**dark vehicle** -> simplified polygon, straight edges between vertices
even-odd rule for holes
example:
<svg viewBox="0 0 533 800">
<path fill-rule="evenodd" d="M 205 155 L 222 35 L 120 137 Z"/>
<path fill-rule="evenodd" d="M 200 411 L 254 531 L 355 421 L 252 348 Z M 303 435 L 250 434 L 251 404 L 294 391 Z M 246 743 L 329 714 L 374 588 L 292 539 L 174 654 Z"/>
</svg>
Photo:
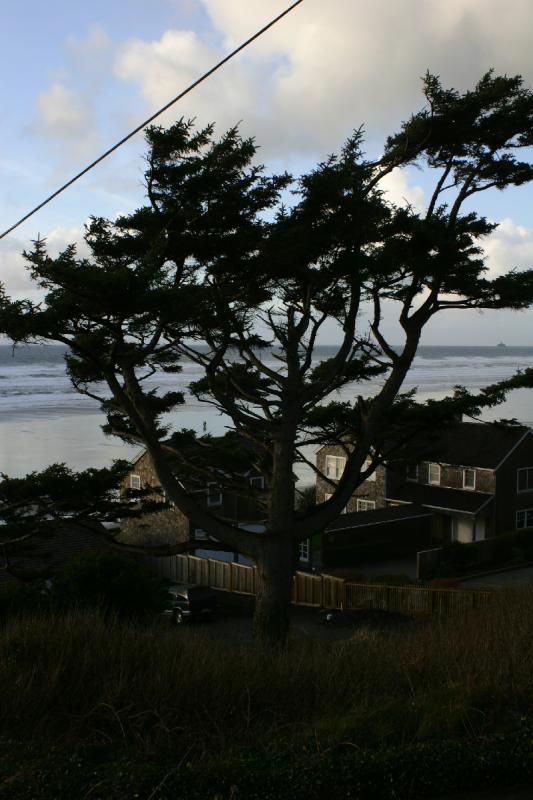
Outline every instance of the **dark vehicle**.
<svg viewBox="0 0 533 800">
<path fill-rule="evenodd" d="M 190 620 L 210 620 L 217 605 L 216 597 L 214 592 L 210 586 L 194 585 L 174 585 L 169 588 L 170 602 L 166 614 L 171 615 L 173 620 L 178 625 Z"/>
</svg>

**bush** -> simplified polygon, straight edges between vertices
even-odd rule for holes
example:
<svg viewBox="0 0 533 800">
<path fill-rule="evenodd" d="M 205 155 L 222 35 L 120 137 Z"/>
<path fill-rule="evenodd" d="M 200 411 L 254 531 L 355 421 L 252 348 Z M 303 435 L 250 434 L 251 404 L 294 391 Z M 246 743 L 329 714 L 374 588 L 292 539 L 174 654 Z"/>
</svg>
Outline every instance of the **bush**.
<svg viewBox="0 0 533 800">
<path fill-rule="evenodd" d="M 168 593 L 163 581 L 151 573 L 142 565 L 117 553 L 110 552 L 92 554 L 72 561 L 58 573 L 54 579 L 50 593 L 51 606 L 57 610 L 66 610 L 74 608 L 87 609 L 100 609 L 106 612 L 112 612 L 126 618 L 147 616 L 163 610 L 168 604 Z"/>
<path fill-rule="evenodd" d="M 5 589 L 0 591 L 0 620 L 4 620 L 10 616 L 36 612 L 48 608 L 48 597 L 45 583 L 42 581 L 37 581 L 29 584 L 19 583 L 14 583 Z"/>
</svg>

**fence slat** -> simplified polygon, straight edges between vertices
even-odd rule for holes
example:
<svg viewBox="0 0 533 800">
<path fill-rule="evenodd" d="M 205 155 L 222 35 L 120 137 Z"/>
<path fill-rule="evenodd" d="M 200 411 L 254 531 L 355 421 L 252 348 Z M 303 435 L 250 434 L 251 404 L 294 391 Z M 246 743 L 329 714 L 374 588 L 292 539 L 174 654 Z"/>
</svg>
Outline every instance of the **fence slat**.
<svg viewBox="0 0 533 800">
<path fill-rule="evenodd" d="M 364 608 L 373 608 L 411 614 L 436 614 L 449 616 L 487 607 L 494 598 L 495 592 L 463 589 L 435 589 L 417 586 L 385 586 L 347 582 L 340 578 L 324 574 L 319 575 L 297 572 L 293 576 L 292 600 L 294 604 L 306 606 L 353 610 Z M 194 556 L 189 554 L 166 557 L 145 557 L 144 561 L 149 568 L 160 576 L 176 582 L 206 584 L 225 591 L 249 595 L 255 595 L 257 576 L 256 567 Z"/>
</svg>

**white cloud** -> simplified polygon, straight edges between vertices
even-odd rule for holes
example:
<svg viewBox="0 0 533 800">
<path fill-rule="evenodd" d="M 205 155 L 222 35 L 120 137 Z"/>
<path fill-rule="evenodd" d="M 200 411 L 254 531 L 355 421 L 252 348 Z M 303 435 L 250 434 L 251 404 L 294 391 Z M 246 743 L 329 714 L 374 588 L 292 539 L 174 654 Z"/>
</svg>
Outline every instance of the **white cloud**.
<svg viewBox="0 0 533 800">
<path fill-rule="evenodd" d="M 0 241 L 0 283 L 10 296 L 17 297 L 22 296 L 28 296 L 28 292 L 34 294 L 39 291 L 31 278 L 22 254 L 24 249 L 31 250 L 31 243 L 23 242 L 15 237 L 9 236 Z M 88 249 L 83 239 L 83 230 L 79 227 L 66 228 L 62 226 L 57 226 L 42 236 L 46 241 L 48 252 L 54 258 L 71 243 L 77 243 L 77 252 L 80 257 L 88 255 Z"/>
<path fill-rule="evenodd" d="M 511 0 L 504 14 L 497 0 L 404 0 L 398 4 L 385 0 L 338 0 L 333 4 L 317 0 L 307 0 L 246 50 L 244 56 L 224 67 L 218 77 L 209 79 L 209 88 L 199 88 L 177 108 L 173 114 L 198 115 L 201 121 L 220 120 L 224 125 L 241 119 L 270 155 L 291 152 L 323 154 L 337 148 L 353 128 L 365 123 L 373 136 L 396 128 L 401 120 L 421 106 L 420 77 L 428 69 L 442 75 L 444 82 L 464 89 L 493 65 L 499 72 L 521 72 L 527 67 L 532 77 L 529 32 L 533 24 L 533 6 L 529 0 Z M 163 103 L 228 50 L 286 7 L 286 0 L 246 2 L 242 0 L 202 0 L 216 33 L 221 37 L 220 48 L 208 47 L 194 33 L 168 29 L 158 42 L 133 41 L 125 45 L 116 64 L 116 76 L 136 83 L 150 108 Z"/>
<path fill-rule="evenodd" d="M 165 104 L 219 60 L 220 54 L 217 50 L 202 43 L 194 32 L 174 30 L 164 33 L 160 40 L 152 42 L 138 40 L 130 41 L 121 48 L 115 63 L 115 75 L 120 79 L 136 84 L 149 110 L 153 111 Z M 243 110 L 252 108 L 259 100 L 254 78 L 258 76 L 244 69 L 235 62 L 229 64 L 223 75 L 216 75 L 194 91 L 194 100 L 192 104 L 188 99 L 173 108 L 163 120 L 168 123 L 180 116 L 197 116 L 200 124 L 215 121 L 219 123 L 220 130 L 235 125 L 242 118 Z"/>
<path fill-rule="evenodd" d="M 423 212 L 426 208 L 424 193 L 422 187 L 410 184 L 408 174 L 400 169 L 396 169 L 383 178 L 378 187 L 384 191 L 388 199 L 395 204 L 401 206 L 410 205 L 418 212 Z"/>
<path fill-rule="evenodd" d="M 89 69 L 93 75 L 95 68 L 100 71 L 106 67 L 108 58 L 112 55 L 113 45 L 112 40 L 101 25 L 95 24 L 90 27 L 86 38 L 79 38 L 75 36 L 68 36 L 66 45 L 72 57 L 83 66 Z"/>
<path fill-rule="evenodd" d="M 500 223 L 498 227 L 484 243 L 484 247 L 490 272 L 488 277 L 495 277 L 515 268 L 519 270 L 533 269 L 533 229 L 518 225 L 508 218 L 504 218 Z"/>
<path fill-rule="evenodd" d="M 77 140 L 85 135 L 88 128 L 90 115 L 86 103 L 78 94 L 60 83 L 54 83 L 49 88 L 38 95 L 37 102 L 38 119 L 36 123 L 36 130 L 40 135 L 50 137 L 56 140 Z"/>
</svg>

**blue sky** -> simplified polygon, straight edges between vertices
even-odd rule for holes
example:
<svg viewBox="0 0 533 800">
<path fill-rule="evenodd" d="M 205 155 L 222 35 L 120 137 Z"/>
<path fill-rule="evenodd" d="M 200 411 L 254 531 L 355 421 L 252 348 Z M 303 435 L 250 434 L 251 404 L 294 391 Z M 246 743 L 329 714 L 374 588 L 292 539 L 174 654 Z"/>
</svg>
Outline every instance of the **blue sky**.
<svg viewBox="0 0 533 800">
<path fill-rule="evenodd" d="M 339 147 L 351 129 L 365 122 L 369 151 L 377 153 L 384 136 L 421 105 L 419 77 L 428 69 L 441 75 L 443 82 L 464 90 L 492 65 L 498 72 L 521 73 L 530 86 L 533 80 L 533 56 L 529 39 L 533 24 L 533 4 L 528 0 L 509 0 L 504 11 L 497 0 L 402 0 L 401 4 L 390 0 L 306 0 L 281 24 L 164 118 L 167 124 L 178 115 L 196 116 L 201 123 L 216 120 L 220 130 L 241 120 L 243 133 L 256 135 L 262 158 L 273 169 L 286 168 L 296 174 Z M 0 225 L 3 229 L 180 90 L 225 53 L 285 7 L 289 0 L 97 0 L 92 3 L 22 0 L 5 12 L 0 37 L 0 61 L 4 78 L 0 133 Z M 143 141 L 140 135 L 0 244 L 0 280 L 17 296 L 33 291 L 22 267 L 20 252 L 36 235 L 47 236 L 52 252 L 78 238 L 89 214 L 110 216 L 129 211 L 142 202 Z M 486 245 L 493 275 L 512 267 L 533 267 L 533 188 L 487 194 L 478 208 L 502 226 Z M 449 344 L 506 342 L 533 344 L 531 314 L 498 314 L 457 314 L 432 323 L 424 342 Z M 430 190 L 430 180 L 418 171 L 394 174 L 387 185 L 393 200 L 407 199 L 422 208 Z"/>
</svg>

